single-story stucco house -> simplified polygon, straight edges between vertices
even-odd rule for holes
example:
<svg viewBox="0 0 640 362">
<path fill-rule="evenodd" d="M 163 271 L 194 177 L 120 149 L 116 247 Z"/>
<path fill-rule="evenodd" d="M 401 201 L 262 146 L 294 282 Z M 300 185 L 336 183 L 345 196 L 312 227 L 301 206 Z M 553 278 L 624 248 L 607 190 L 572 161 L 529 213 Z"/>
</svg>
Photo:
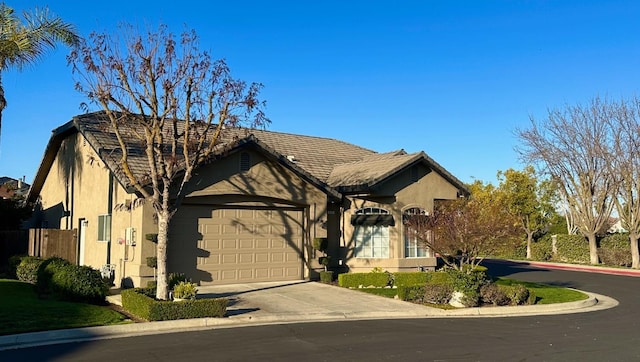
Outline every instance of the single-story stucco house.
<svg viewBox="0 0 640 362">
<path fill-rule="evenodd" d="M 227 128 L 221 141 L 232 145 L 216 156 L 215 160 L 199 168 L 190 182 L 188 195 L 170 223 L 168 254 L 168 272 L 180 272 L 201 285 L 247 282 L 314 279 L 322 268 L 318 261 L 320 254 L 312 248 L 312 239 L 326 236 L 331 262 L 330 268 L 361 272 L 377 267 L 390 271 L 428 269 L 436 267 L 436 257 L 403 231 L 402 215 L 430 212 L 435 200 L 455 198 L 469 194 L 465 185 L 423 152 L 409 154 L 402 150 L 380 153 L 334 139 L 241 128 Z M 32 227 L 64 229 L 77 229 L 77 263 L 98 268 L 108 265 L 113 271 L 116 284 L 143 286 L 154 277 L 154 270 L 147 266 L 146 257 L 155 256 L 156 244 L 145 235 L 157 233 L 153 209 L 148 203 L 139 203 L 139 198 L 118 166 L 119 148 L 102 111 L 78 116 L 54 130 L 27 199 L 37 205 Z M 131 163 L 143 173 L 146 161 L 143 153 L 129 150 L 133 157 Z"/>
</svg>

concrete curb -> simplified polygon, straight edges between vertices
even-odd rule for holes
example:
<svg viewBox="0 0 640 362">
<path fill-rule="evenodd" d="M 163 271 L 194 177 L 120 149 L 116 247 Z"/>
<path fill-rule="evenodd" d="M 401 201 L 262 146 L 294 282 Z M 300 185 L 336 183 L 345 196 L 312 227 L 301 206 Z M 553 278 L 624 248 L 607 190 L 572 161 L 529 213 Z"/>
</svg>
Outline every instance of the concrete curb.
<svg viewBox="0 0 640 362">
<path fill-rule="evenodd" d="M 546 305 L 469 308 L 453 310 L 443 310 L 435 308 L 427 307 L 405 311 L 398 311 L 351 313 L 279 314 L 256 316 L 241 315 L 222 318 L 204 318 L 128 324 L 26 333 L 6 336 L 0 336 L 0 350 L 15 349 L 44 345 L 103 339 L 120 338 L 130 336 L 146 335 L 210 329 L 310 322 L 326 322 L 352 320 L 393 319 L 470 317 L 514 317 L 588 312 L 616 307 L 618 303 L 615 299 L 598 294 L 583 292 L 589 295 L 588 299 L 581 301 Z"/>
</svg>

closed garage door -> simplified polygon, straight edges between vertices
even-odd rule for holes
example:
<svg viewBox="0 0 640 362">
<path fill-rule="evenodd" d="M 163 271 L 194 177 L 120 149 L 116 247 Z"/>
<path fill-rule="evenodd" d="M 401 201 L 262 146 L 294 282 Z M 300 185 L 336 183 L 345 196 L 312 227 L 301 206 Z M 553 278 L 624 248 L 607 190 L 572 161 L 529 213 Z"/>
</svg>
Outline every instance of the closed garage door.
<svg viewBox="0 0 640 362">
<path fill-rule="evenodd" d="M 183 272 L 193 280 L 204 284 L 227 284 L 245 282 L 296 280 L 303 278 L 301 253 L 303 236 L 302 219 L 303 214 L 302 210 L 281 209 L 215 208 L 209 206 L 184 205 L 172 220 L 170 230 L 169 253 L 169 269 L 174 272 Z"/>
</svg>

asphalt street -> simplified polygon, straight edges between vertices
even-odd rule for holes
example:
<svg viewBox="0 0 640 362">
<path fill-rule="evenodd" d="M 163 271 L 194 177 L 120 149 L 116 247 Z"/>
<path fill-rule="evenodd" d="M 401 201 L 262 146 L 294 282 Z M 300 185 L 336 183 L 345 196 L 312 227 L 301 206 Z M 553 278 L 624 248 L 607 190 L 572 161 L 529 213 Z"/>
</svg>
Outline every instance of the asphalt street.
<svg viewBox="0 0 640 362">
<path fill-rule="evenodd" d="M 615 308 L 593 312 L 562 315 L 496 318 L 450 318 L 404 319 L 288 324 L 184 332 L 62 344 L 4 351 L 0 352 L 0 361 L 227 361 L 263 360 L 268 361 L 367 361 L 390 360 L 415 361 L 640 361 L 640 337 L 638 304 L 640 297 L 639 278 L 633 277 L 536 268 L 521 265 L 500 263 L 488 265 L 492 273 L 528 281 L 542 282 L 580 289 L 610 296 L 618 300 L 620 304 Z"/>
</svg>

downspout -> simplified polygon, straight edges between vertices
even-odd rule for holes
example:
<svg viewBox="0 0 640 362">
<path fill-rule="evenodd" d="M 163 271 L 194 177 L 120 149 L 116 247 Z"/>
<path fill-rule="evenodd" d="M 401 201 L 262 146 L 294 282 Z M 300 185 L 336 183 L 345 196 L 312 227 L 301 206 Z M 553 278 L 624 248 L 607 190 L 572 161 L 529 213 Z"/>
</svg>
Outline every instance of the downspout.
<svg viewBox="0 0 640 362">
<path fill-rule="evenodd" d="M 111 264 L 111 240 L 114 234 L 112 229 L 113 219 L 112 211 L 113 207 L 113 193 L 114 181 L 113 174 L 109 171 L 108 191 L 108 195 L 107 214 L 112 215 L 109 219 L 109 230 L 111 230 L 111 235 L 107 243 L 107 251 L 106 264 Z"/>
</svg>

